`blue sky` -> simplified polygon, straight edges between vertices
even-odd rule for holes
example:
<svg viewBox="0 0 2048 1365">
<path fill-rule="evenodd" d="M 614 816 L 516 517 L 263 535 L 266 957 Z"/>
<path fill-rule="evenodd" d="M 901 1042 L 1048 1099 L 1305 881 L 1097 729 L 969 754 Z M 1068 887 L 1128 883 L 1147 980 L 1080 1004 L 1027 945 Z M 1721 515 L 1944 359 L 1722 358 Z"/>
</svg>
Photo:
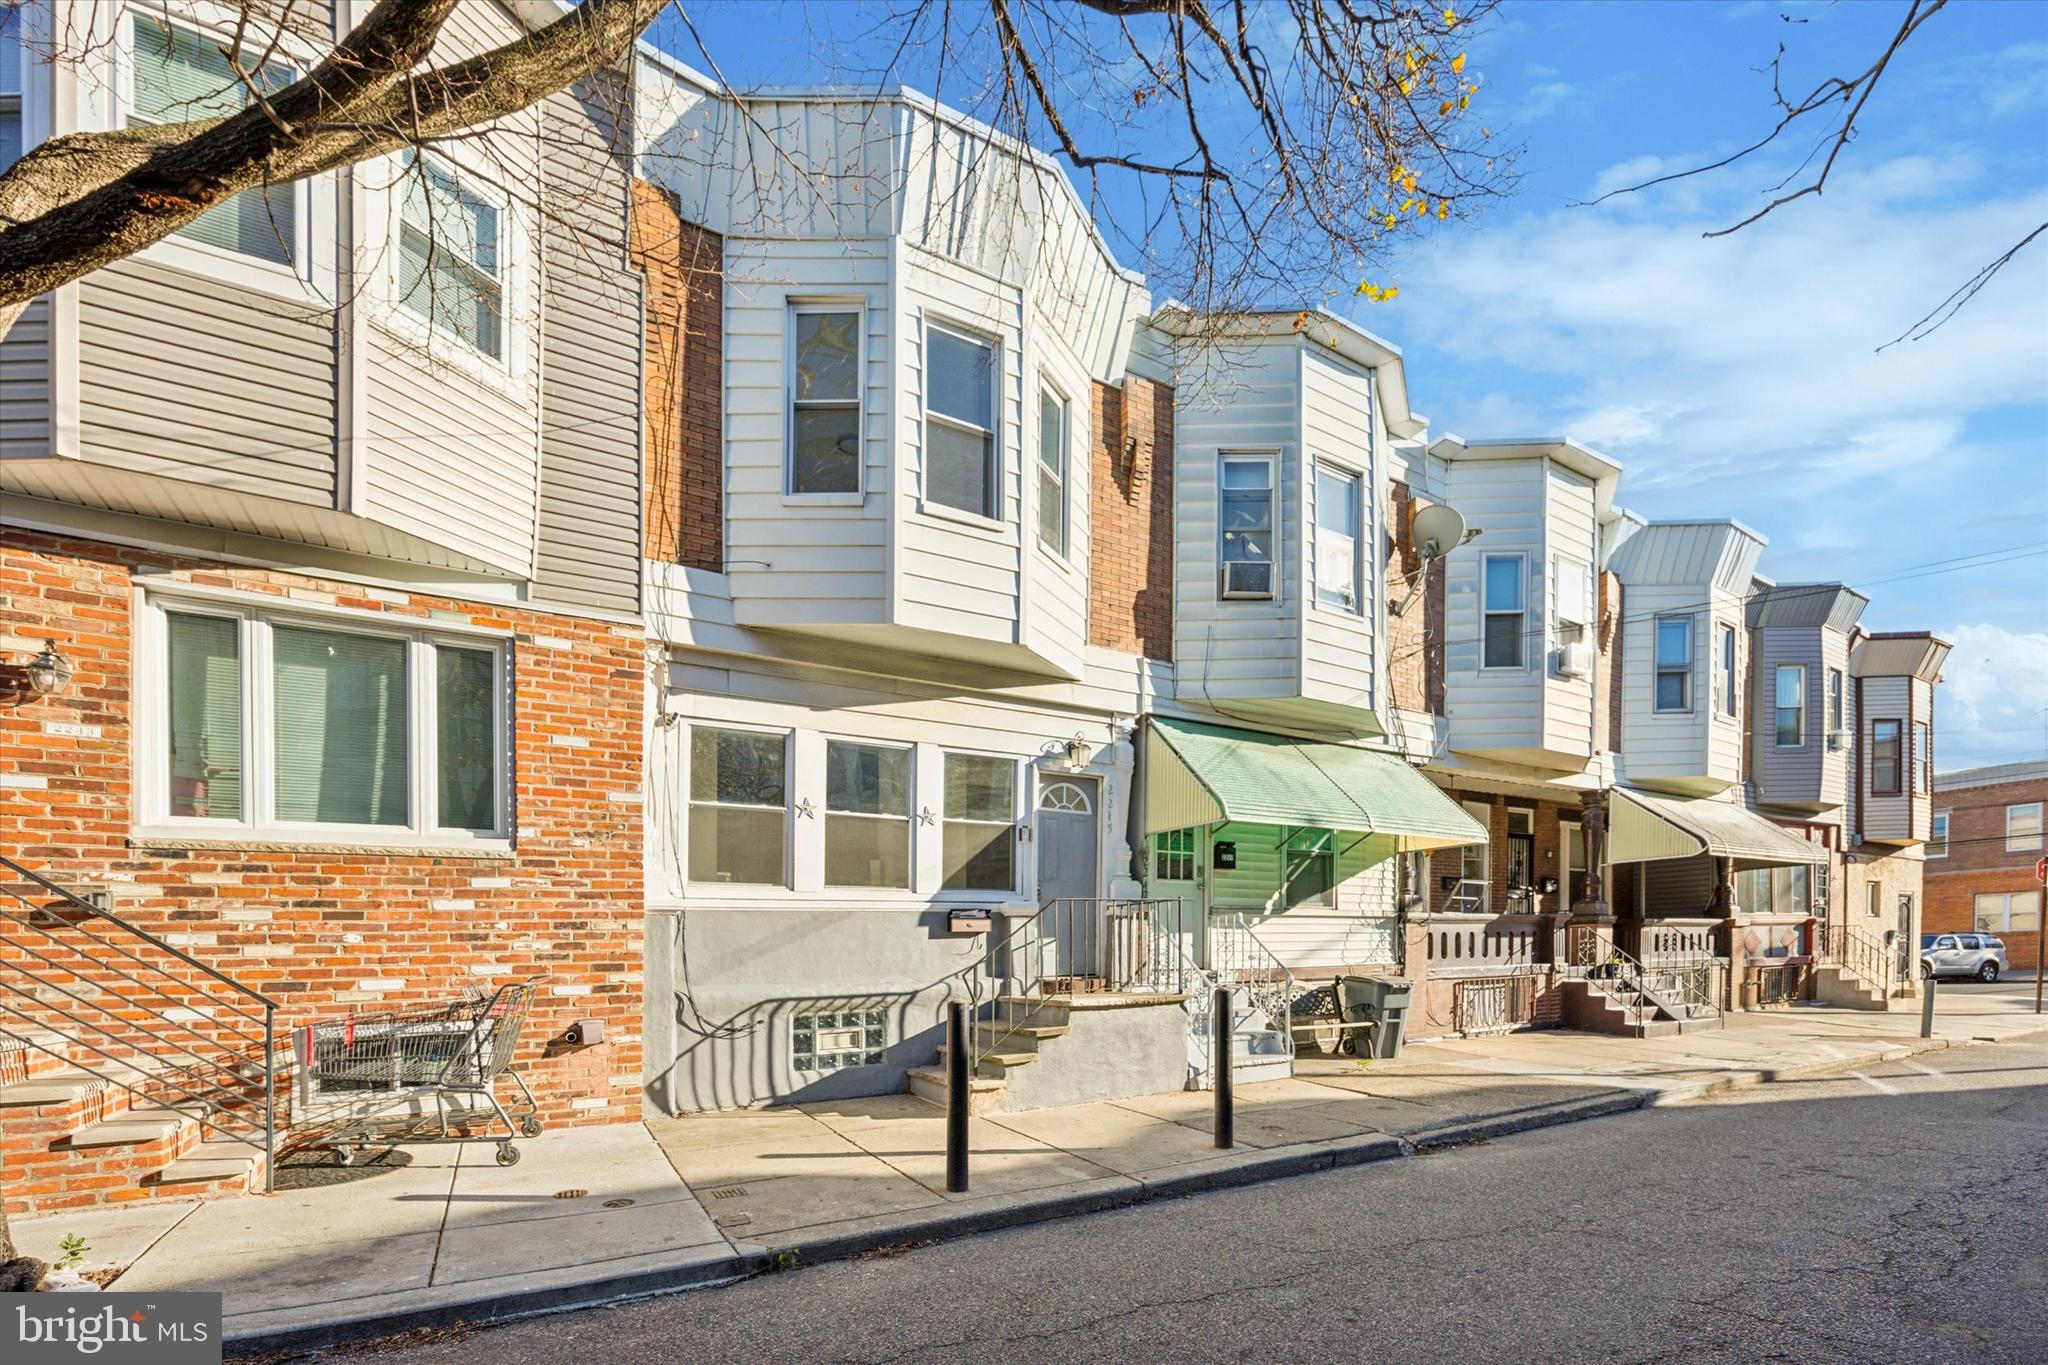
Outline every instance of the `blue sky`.
<svg viewBox="0 0 2048 1365">
<path fill-rule="evenodd" d="M 1470 222 L 1445 226 L 1393 264 L 1398 300 L 1352 308 L 1359 321 L 1405 348 L 1411 395 L 1437 431 L 1476 437 L 1572 435 L 1624 464 L 1623 502 L 1650 517 L 1736 516 L 1769 536 L 1763 572 L 1781 581 L 1840 577 L 1870 594 L 1869 629 L 1932 629 L 1954 642 L 1938 713 L 1942 768 L 2048 755 L 2048 480 L 2048 236 L 2036 241 L 1968 309 L 1926 339 L 1873 353 L 2048 215 L 2048 4 L 1957 0 L 1928 22 L 1894 61 L 1823 196 L 1804 200 L 1729 238 L 1701 239 L 1754 210 L 1788 163 L 1770 159 L 1586 208 L 1598 191 L 1723 155 L 1768 128 L 1773 114 L 1764 66 L 1785 41 L 1788 90 L 1866 65 L 1900 17 L 1899 3 L 1550 3 L 1510 3 L 1471 46 L 1486 116 L 1501 141 L 1523 143 L 1519 193 Z M 720 65 L 735 84 L 825 81 L 861 55 L 854 9 L 698 3 L 691 11 Z M 656 39 L 699 65 L 702 57 L 670 20 Z M 2034 555 L 1970 568 L 1953 561 L 2014 546 Z M 839 45 L 817 41 L 812 25 L 835 26 Z"/>
</svg>

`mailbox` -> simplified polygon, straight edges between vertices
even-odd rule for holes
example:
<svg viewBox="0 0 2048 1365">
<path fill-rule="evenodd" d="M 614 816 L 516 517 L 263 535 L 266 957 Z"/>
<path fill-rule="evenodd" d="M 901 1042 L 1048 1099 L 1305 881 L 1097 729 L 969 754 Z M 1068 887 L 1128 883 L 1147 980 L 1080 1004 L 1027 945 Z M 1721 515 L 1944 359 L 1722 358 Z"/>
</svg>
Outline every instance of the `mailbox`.
<svg viewBox="0 0 2048 1365">
<path fill-rule="evenodd" d="M 1237 849 L 1234 841 L 1218 841 L 1212 845 L 1212 867 L 1216 870 L 1234 870 L 1237 866 Z"/>
<path fill-rule="evenodd" d="M 992 912 L 987 908 L 959 908 L 948 911 L 947 931 L 956 935 L 976 935 L 989 933 L 992 928 Z"/>
</svg>

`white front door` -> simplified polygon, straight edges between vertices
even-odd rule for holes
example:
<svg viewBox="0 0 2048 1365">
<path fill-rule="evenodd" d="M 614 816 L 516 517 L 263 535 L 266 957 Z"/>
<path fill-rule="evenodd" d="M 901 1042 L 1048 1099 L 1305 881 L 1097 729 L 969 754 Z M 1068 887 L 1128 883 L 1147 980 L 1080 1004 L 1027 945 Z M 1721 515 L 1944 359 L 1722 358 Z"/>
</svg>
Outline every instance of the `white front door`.
<svg viewBox="0 0 2048 1365">
<path fill-rule="evenodd" d="M 1038 890 L 1044 934 L 1056 941 L 1054 973 L 1060 975 L 1100 975 L 1102 967 L 1098 960 L 1100 877 L 1099 783 L 1092 779 L 1062 778 L 1045 782 L 1040 791 L 1035 827 Z"/>
</svg>

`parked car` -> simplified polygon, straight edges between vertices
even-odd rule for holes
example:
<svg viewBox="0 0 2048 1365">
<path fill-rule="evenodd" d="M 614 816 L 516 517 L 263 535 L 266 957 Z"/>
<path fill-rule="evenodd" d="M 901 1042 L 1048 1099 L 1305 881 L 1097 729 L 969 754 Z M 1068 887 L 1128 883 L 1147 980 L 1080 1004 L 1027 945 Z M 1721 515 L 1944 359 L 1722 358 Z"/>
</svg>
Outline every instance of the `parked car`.
<svg viewBox="0 0 2048 1365">
<path fill-rule="evenodd" d="M 1922 978 L 1939 977 L 1972 977 L 1985 982 L 1995 982 L 2009 967 L 2004 943 L 1998 937 L 1987 934 L 1964 933 L 1960 934 L 1927 934 L 1922 936 L 1920 955 L 1920 974 Z"/>
</svg>

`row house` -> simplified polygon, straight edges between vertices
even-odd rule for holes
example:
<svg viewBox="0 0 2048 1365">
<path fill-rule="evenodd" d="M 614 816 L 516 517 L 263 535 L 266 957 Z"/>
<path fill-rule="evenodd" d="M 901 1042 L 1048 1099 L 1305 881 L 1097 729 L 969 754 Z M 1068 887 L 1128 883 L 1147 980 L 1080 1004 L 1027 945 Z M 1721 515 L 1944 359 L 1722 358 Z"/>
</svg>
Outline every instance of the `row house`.
<svg viewBox="0 0 2048 1365">
<path fill-rule="evenodd" d="M 1936 773 L 1930 818 L 1931 832 L 1925 845 L 1925 895 L 1924 940 L 1974 933 L 1995 936 L 2004 942 L 2013 971 L 2038 970 L 2043 960 L 2042 917 L 2044 859 L 2048 859 L 2048 835 L 2044 835 L 2044 811 L 2048 811 L 2048 761 L 2037 760 Z"/>
<path fill-rule="evenodd" d="M 228 200 L 164 241 L 38 299 L 0 341 L 0 1138 L 10 1210 L 259 1187 L 277 1127 L 329 1100 L 318 1083 L 286 1087 L 292 1030 L 311 1022 L 427 1006 L 539 980 L 521 1056 L 544 1125 L 632 1120 L 641 1114 L 642 726 L 647 668 L 640 565 L 641 284 L 626 243 L 628 72 L 559 95 L 479 136 Z M 2 155 L 58 134 L 235 110 L 248 98 L 217 5 L 27 5 L 0 45 Z M 454 58 L 515 40 L 550 7 L 462 5 L 434 56 Z M 333 43 L 326 6 L 284 31 L 240 34 L 266 55 L 257 82 L 291 80 Z M 335 5 L 330 21 L 345 28 L 361 7 Z"/>
</svg>

